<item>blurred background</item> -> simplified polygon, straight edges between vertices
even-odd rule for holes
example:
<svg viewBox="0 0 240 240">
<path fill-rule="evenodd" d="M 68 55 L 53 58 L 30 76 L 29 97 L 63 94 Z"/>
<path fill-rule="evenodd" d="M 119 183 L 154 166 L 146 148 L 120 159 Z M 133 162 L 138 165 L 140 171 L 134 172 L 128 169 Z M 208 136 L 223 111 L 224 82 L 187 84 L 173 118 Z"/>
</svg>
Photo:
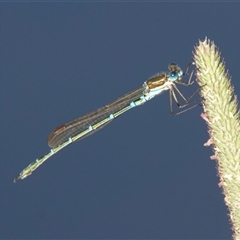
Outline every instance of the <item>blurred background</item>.
<svg viewBox="0 0 240 240">
<path fill-rule="evenodd" d="M 197 107 L 190 111 L 175 117 L 170 116 L 169 94 L 166 92 L 143 105 L 124 114 L 99 132 L 69 146 L 52 157 L 29 177 L 14 184 L 12 179 L 34 160 L 48 152 L 47 137 L 57 126 L 92 111 L 141 86 L 143 82 L 156 73 L 167 70 L 168 64 L 176 61 L 184 70 L 192 58 L 192 53 L 198 41 L 209 37 L 219 47 L 232 79 L 236 96 L 240 95 L 240 84 L 237 78 L 240 60 L 239 3 L 219 3 L 114 2 L 77 2 L 25 3 L 0 3 L 0 44 L 1 48 L 0 61 L 1 82 L 0 93 L 1 106 L 0 217 L 0 239 L 53 239 L 108 238 L 201 239 L 230 239 L 232 234 L 222 191 L 218 186 L 219 180 L 216 169 L 216 162 L 209 159 L 212 154 L 211 148 L 202 146 L 208 139 L 207 126 L 201 117 L 202 107 Z M 189 96 L 198 86 L 194 85 L 188 88 L 180 87 Z"/>
</svg>

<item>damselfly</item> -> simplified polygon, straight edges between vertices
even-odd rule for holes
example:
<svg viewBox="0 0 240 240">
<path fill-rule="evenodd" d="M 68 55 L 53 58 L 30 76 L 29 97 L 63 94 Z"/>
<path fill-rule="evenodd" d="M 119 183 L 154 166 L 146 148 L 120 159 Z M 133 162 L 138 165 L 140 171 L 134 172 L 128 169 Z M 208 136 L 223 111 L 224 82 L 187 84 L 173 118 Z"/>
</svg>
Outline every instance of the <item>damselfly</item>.
<svg viewBox="0 0 240 240">
<path fill-rule="evenodd" d="M 170 109 L 172 115 L 176 115 L 173 110 L 173 104 L 172 106 L 173 99 L 179 107 L 186 107 L 189 103 L 189 99 L 185 98 L 178 88 L 175 83 L 185 86 L 189 86 L 193 83 L 191 74 L 187 82 L 183 82 L 182 77 L 187 73 L 189 66 L 193 63 L 190 63 L 184 73 L 178 65 L 173 63 L 168 66 L 169 71 L 158 74 L 150 78 L 139 88 L 126 94 L 109 104 L 90 113 L 58 127 L 48 136 L 48 144 L 51 148 L 49 152 L 36 160 L 23 170 L 14 180 L 15 183 L 19 179 L 23 179 L 32 174 L 32 172 L 53 155 L 71 143 L 88 136 L 94 133 L 105 126 L 123 113 L 135 107 L 143 104 L 166 90 L 169 90 L 170 96 Z M 176 91 L 186 104 L 180 106 L 176 95 Z M 181 113 L 197 106 L 195 105 L 180 112 Z"/>
</svg>

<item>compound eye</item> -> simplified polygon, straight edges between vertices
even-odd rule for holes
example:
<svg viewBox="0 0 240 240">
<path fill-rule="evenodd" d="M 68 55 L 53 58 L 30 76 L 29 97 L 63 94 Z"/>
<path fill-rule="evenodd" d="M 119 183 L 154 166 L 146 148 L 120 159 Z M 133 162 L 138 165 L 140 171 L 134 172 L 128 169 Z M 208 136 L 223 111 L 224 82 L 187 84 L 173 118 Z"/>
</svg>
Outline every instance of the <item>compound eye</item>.
<svg viewBox="0 0 240 240">
<path fill-rule="evenodd" d="M 168 80 L 172 81 L 176 81 L 177 80 L 179 76 L 178 72 L 174 71 L 170 72 L 168 76 Z"/>
</svg>

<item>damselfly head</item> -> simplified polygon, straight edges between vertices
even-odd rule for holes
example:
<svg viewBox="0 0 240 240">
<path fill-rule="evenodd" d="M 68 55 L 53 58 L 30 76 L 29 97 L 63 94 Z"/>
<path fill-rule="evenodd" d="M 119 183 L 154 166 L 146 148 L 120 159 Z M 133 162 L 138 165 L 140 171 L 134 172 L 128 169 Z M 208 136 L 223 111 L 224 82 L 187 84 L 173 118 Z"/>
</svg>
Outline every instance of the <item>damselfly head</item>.
<svg viewBox="0 0 240 240">
<path fill-rule="evenodd" d="M 167 79 L 171 81 L 181 80 L 180 79 L 183 74 L 183 71 L 181 69 L 177 64 L 173 63 L 172 63 L 168 66 L 169 72 L 167 76 Z"/>
</svg>

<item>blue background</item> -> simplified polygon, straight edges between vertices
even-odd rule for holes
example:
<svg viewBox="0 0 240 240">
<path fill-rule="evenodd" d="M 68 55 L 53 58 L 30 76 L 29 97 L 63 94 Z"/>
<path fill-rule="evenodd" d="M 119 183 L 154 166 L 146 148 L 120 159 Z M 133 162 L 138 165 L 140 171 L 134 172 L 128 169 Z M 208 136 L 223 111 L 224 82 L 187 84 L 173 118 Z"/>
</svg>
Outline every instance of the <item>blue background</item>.
<svg viewBox="0 0 240 240">
<path fill-rule="evenodd" d="M 240 84 L 237 80 L 239 73 L 240 51 L 240 5 L 236 3 L 132 3 L 53 3 L 1 3 L 0 8 L 0 42 L 1 46 L 0 61 L 1 84 L 0 91 L 1 104 L 0 221 L 0 238 L 39 238 L 103 238 L 154 238 L 158 239 L 171 238 L 187 238 L 230 239 L 232 234 L 222 191 L 219 187 L 215 161 L 210 159 L 213 150 L 202 145 L 208 140 L 207 126 L 200 116 L 203 109 L 199 107 L 175 117 L 170 116 L 169 103 L 169 96 L 167 92 L 147 103 L 124 114 L 105 128 L 90 137 L 69 146 L 51 158 L 29 177 L 14 184 L 13 179 L 23 168 L 48 151 L 47 137 L 54 128 L 63 123 L 85 114 L 112 101 L 123 94 L 141 86 L 144 81 L 157 72 L 166 71 L 169 63 L 176 62 L 184 69 L 191 60 L 194 46 L 206 36 L 213 40 L 220 49 L 231 75 L 236 95 L 240 95 Z M 185 89 L 189 95 L 197 86 Z"/>
</svg>

